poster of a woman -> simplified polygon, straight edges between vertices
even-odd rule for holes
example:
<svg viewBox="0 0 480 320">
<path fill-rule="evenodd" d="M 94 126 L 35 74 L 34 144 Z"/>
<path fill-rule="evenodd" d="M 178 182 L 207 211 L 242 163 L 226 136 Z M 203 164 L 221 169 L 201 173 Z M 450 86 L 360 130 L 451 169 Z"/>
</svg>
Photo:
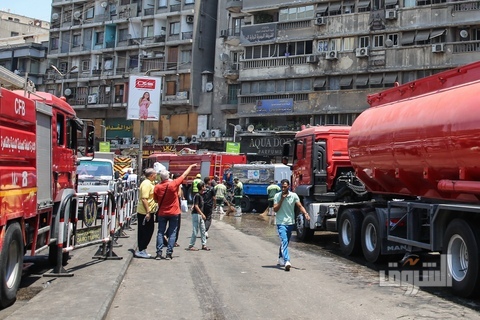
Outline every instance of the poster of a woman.
<svg viewBox="0 0 480 320">
<path fill-rule="evenodd" d="M 144 120 L 148 119 L 148 109 L 151 104 L 150 97 L 150 93 L 148 92 L 144 92 L 138 103 L 139 107 L 139 118 L 140 120 Z"/>
</svg>

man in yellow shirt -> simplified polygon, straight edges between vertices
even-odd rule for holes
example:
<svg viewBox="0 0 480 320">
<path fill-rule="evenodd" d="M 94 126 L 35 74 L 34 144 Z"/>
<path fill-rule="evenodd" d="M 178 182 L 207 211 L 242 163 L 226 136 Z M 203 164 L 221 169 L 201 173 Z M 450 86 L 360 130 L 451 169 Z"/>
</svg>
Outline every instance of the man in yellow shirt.
<svg viewBox="0 0 480 320">
<path fill-rule="evenodd" d="M 140 184 L 139 191 L 139 200 L 137 206 L 137 216 L 138 226 L 137 237 L 138 249 L 135 253 L 135 257 L 142 258 L 149 258 L 152 256 L 146 252 L 146 249 L 151 240 L 154 230 L 154 216 L 157 210 L 157 205 L 153 197 L 153 193 L 155 184 L 156 172 L 152 167 L 145 170 L 145 180 Z"/>
</svg>

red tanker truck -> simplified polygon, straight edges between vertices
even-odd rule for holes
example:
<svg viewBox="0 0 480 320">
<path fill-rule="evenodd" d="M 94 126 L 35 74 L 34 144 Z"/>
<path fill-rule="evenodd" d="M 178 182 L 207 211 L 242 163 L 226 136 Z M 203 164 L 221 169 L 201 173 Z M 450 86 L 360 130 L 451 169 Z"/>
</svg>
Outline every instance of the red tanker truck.
<svg viewBox="0 0 480 320">
<path fill-rule="evenodd" d="M 387 254 L 405 252 L 406 257 L 416 251 L 439 252 L 445 254 L 446 267 L 453 292 L 461 296 L 476 296 L 480 291 L 480 114 L 477 95 L 480 90 L 480 62 L 478 62 L 398 86 L 369 96 L 368 101 L 371 106 L 359 116 L 351 127 L 314 127 L 300 131 L 293 141 L 284 146 L 284 155 L 292 166 L 292 189 L 298 193 L 311 218 L 308 224 L 301 214 L 296 217 L 297 234 L 300 239 L 307 239 L 316 230 L 338 231 L 340 247 L 344 254 L 350 255 L 361 252 L 368 262 L 376 262 Z"/>
<path fill-rule="evenodd" d="M 74 199 L 75 191 L 77 155 L 80 139 L 83 133 L 82 141 L 86 141 L 84 154 L 93 155 L 94 139 L 92 126 L 87 126 L 77 118 L 73 109 L 67 102 L 48 93 L 18 91 L 14 92 L 0 87 L 0 256 L 0 308 L 6 307 L 15 301 L 22 274 L 24 255 L 33 256 L 46 251 L 52 262 L 59 262 L 57 258 L 68 259 L 68 253 L 63 253 L 61 249 L 66 240 L 64 235 L 70 218 L 75 216 L 76 204 Z"/>
</svg>

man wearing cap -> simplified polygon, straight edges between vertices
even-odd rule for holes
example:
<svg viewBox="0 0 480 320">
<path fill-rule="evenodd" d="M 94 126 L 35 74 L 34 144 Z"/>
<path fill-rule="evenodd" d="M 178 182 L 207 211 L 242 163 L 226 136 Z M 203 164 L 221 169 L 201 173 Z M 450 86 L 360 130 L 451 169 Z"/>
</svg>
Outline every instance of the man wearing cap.
<svg viewBox="0 0 480 320">
<path fill-rule="evenodd" d="M 193 195 L 199 192 L 198 187 L 198 183 L 201 182 L 202 182 L 201 175 L 202 174 L 198 173 L 192 183 L 192 193 Z"/>
<path fill-rule="evenodd" d="M 274 198 L 275 194 L 281 191 L 281 188 L 276 184 L 274 180 L 272 180 L 271 179 L 270 184 L 267 188 L 268 204 L 268 214 L 266 215 L 270 216 L 275 215 L 275 211 L 273 210 L 274 204 Z"/>
</svg>

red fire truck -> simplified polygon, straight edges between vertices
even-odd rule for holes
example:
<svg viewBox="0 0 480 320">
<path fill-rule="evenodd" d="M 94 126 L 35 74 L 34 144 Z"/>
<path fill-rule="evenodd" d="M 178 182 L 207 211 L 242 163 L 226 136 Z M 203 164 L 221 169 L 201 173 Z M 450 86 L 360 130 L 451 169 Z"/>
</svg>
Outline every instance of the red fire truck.
<svg viewBox="0 0 480 320">
<path fill-rule="evenodd" d="M 201 173 L 202 179 L 208 176 L 212 178 L 216 176 L 222 178 L 225 172 L 231 168 L 233 164 L 244 164 L 247 162 L 245 154 L 236 154 L 220 152 L 211 152 L 195 151 L 193 150 L 189 153 L 155 153 L 150 155 L 148 159 L 148 167 L 153 168 L 154 163 L 158 162 L 162 164 L 172 173 L 182 174 L 186 170 L 188 166 L 194 163 L 198 163 L 198 166 L 192 170 L 183 183 L 186 187 L 187 200 L 192 201 L 192 196 L 191 185 L 197 174 Z"/>
<path fill-rule="evenodd" d="M 292 164 L 292 189 L 298 193 L 311 218 L 308 224 L 300 213 L 296 219 L 297 234 L 302 240 L 312 236 L 315 230 L 337 231 L 341 250 L 349 256 L 361 252 L 368 262 L 377 262 L 383 255 L 402 252 L 406 254 L 402 261 L 408 261 L 416 251 L 441 252 L 446 274 L 440 274 L 450 282 L 454 294 L 465 296 L 474 296 L 480 294 L 480 170 L 479 161 L 480 139 L 480 115 L 476 93 L 480 90 L 480 61 L 471 64 L 398 86 L 369 96 L 368 101 L 371 106 L 358 117 L 351 127 L 315 127 L 300 131 L 292 143 L 285 144 L 283 154 Z M 436 283 L 435 279 L 425 277 L 421 283 Z"/>
<path fill-rule="evenodd" d="M 67 102 L 48 93 L 30 93 L 26 91 L 12 91 L 0 88 L 0 242 L 0 308 L 14 303 L 22 274 L 24 255 L 33 256 L 45 251 L 55 260 L 61 247 L 65 241 L 62 237 L 63 231 L 59 226 L 62 220 L 68 221 L 68 217 L 72 217 L 77 204 L 73 201 L 69 201 L 75 193 L 77 152 L 79 148 L 79 141 L 86 141 L 82 154 L 93 155 L 94 141 L 94 131 L 92 126 L 87 126 L 75 116 L 75 111 Z M 81 132 L 84 139 L 80 140 Z"/>
</svg>

